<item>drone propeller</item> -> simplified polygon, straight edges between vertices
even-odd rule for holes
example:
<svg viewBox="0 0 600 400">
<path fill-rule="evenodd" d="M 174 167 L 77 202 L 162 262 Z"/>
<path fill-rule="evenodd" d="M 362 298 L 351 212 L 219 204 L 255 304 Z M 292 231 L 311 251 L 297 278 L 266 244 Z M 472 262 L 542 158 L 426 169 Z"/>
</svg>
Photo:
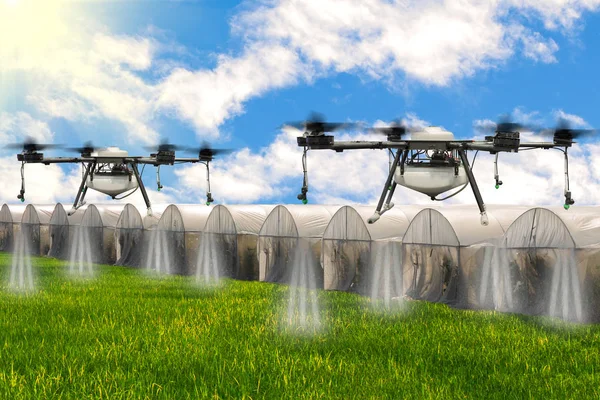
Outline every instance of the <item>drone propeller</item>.
<svg viewBox="0 0 600 400">
<path fill-rule="evenodd" d="M 566 120 L 562 118 L 558 120 L 556 128 L 552 129 L 545 129 L 541 131 L 542 135 L 547 136 L 552 136 L 555 144 L 562 144 L 569 145 L 573 143 L 573 140 L 596 134 L 598 130 L 594 129 L 572 129 L 570 126 L 572 125 Z"/>
<path fill-rule="evenodd" d="M 54 144 L 43 144 L 37 143 L 32 137 L 28 137 L 21 143 L 13 143 L 5 145 L 5 148 L 10 149 L 22 149 L 22 153 L 33 153 L 47 149 L 58 148 L 62 147 L 62 145 Z"/>
<path fill-rule="evenodd" d="M 539 128 L 533 125 L 514 121 L 508 114 L 500 117 L 496 123 L 489 121 L 483 126 L 476 126 L 477 130 L 483 133 L 493 134 L 502 133 L 519 133 L 524 132 L 535 131 L 539 129 Z"/>
<path fill-rule="evenodd" d="M 220 154 L 228 154 L 234 151 L 233 149 L 216 148 L 212 148 L 212 147 L 208 142 L 204 141 L 200 147 L 190 147 L 183 149 L 186 151 L 196 153 L 199 155 L 200 160 L 205 161 L 212 161 L 213 157 Z"/>
<path fill-rule="evenodd" d="M 375 127 L 367 129 L 369 132 L 379 134 L 386 135 L 390 141 L 401 140 L 403 136 L 410 132 L 419 130 L 415 127 L 410 126 L 404 122 L 400 119 L 396 119 L 391 122 L 388 126 Z"/>
<path fill-rule="evenodd" d="M 312 112 L 307 120 L 303 121 L 289 122 L 283 125 L 291 126 L 302 130 L 310 134 L 322 134 L 326 132 L 333 132 L 342 129 L 353 129 L 358 125 L 354 123 L 343 123 L 325 122 L 326 119 L 324 115 L 316 112 Z"/>
<path fill-rule="evenodd" d="M 82 147 L 67 148 L 68 151 L 71 151 L 79 153 L 83 155 L 88 155 L 97 150 L 98 150 L 98 148 L 94 146 L 92 142 L 90 141 L 86 141 L 83 145 Z"/>
<path fill-rule="evenodd" d="M 186 147 L 173 144 L 169 143 L 168 139 L 167 138 L 163 138 L 158 146 L 147 146 L 143 147 L 148 151 L 155 152 L 172 152 L 177 151 L 186 150 Z"/>
</svg>

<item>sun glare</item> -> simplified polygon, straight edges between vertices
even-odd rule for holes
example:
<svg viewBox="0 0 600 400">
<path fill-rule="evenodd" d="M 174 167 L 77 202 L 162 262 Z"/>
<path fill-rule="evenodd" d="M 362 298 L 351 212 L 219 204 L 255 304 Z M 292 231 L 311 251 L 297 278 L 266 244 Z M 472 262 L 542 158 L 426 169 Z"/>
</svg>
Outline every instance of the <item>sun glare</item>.
<svg viewBox="0 0 600 400">
<path fill-rule="evenodd" d="M 65 21 L 65 13 L 67 8 L 63 0 L 0 0 L 0 57 L 8 67 L 27 67 L 31 63 L 35 62 L 49 52 L 53 51 L 69 40 L 69 36 L 73 33 Z"/>
</svg>

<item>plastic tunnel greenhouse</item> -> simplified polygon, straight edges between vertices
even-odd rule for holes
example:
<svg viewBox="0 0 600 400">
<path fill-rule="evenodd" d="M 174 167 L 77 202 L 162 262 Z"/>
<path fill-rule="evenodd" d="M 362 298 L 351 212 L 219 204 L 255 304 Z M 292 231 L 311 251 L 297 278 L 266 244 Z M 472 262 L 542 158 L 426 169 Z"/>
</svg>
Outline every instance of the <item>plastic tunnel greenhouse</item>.
<svg viewBox="0 0 600 400">
<path fill-rule="evenodd" d="M 143 251 L 143 243 L 144 229 L 143 220 L 140 213 L 136 207 L 131 204 L 127 204 L 122 211 L 116 224 L 115 232 L 116 260 L 115 264 L 125 266 L 140 267 L 142 263 Z"/>
<path fill-rule="evenodd" d="M 567 211 L 562 208 L 534 208 L 524 213 L 512 223 L 506 232 L 501 245 L 495 253 L 493 260 L 504 273 L 498 277 L 495 286 L 500 293 L 497 297 L 496 307 L 504 310 L 534 315 L 547 315 L 575 321 L 600 321 L 600 298 L 600 207 L 574 207 Z"/>
<path fill-rule="evenodd" d="M 403 283 L 402 287 L 403 294 L 411 298 L 436 302 L 441 301 L 457 307 L 470 307 L 476 291 L 473 278 L 484 259 L 486 247 L 495 245 L 504 233 L 504 229 L 492 211 L 487 212 L 489 223 L 486 227 L 480 224 L 479 210 L 473 206 L 450 206 L 433 209 L 425 208 L 414 217 L 404 236 L 402 249 L 403 269 L 402 275 Z"/>
<path fill-rule="evenodd" d="M 62 204 L 57 203 L 51 215 L 49 223 L 49 227 L 50 247 L 48 252 L 48 256 L 65 260 L 69 258 L 69 221 L 65 210 Z"/>
<path fill-rule="evenodd" d="M 195 273 L 200 237 L 209 215 L 213 208 L 205 205 L 169 205 L 162 214 L 156 226 L 148 232 L 150 236 L 147 242 L 147 249 L 144 260 L 144 265 L 153 270 L 183 275 L 190 275 Z M 144 224 L 151 222 L 145 220 Z"/>
<path fill-rule="evenodd" d="M 49 247 L 49 234 L 48 224 L 51 213 L 51 206 L 38 205 L 40 206 L 18 204 L 14 205 L 10 205 L 4 204 L 0 212 L 0 243 L 3 251 L 13 251 L 17 245 L 17 241 L 21 236 L 21 232 L 26 236 L 22 236 L 27 239 L 24 243 L 27 247 L 27 252 L 34 255 L 46 255 Z"/>
<path fill-rule="evenodd" d="M 373 284 L 375 280 L 380 281 L 390 277 L 378 273 L 382 262 L 395 264 L 395 271 L 401 271 L 401 258 L 394 258 L 384 261 L 377 254 L 383 251 L 389 251 L 390 246 L 401 248 L 401 239 L 418 209 L 413 207 L 404 207 L 398 206 L 388 211 L 374 224 L 367 224 L 367 220 L 374 212 L 374 206 L 343 206 L 332 217 L 323 234 L 323 245 L 321 259 L 324 272 L 324 289 L 331 290 L 353 291 L 363 294 L 374 294 L 371 288 L 376 292 L 383 290 L 384 285 Z"/>
<path fill-rule="evenodd" d="M 47 255 L 50 247 L 49 221 L 50 221 L 53 210 L 55 206 L 51 205 L 36 205 L 28 204 L 25 208 L 21 217 L 20 231 L 28 241 L 27 242 L 30 254 L 37 255 Z"/>
<path fill-rule="evenodd" d="M 258 244 L 259 268 L 259 276 L 261 281 L 281 283 L 291 283 L 294 259 L 296 249 L 309 247 L 310 251 L 306 254 L 310 259 L 307 264 L 313 266 L 314 270 L 306 273 L 314 277 L 317 288 L 323 288 L 324 279 L 323 272 L 319 262 L 321 254 L 321 242 L 322 236 L 329 222 L 340 206 L 302 205 L 277 205 L 267 217 L 259 233 Z"/>
<path fill-rule="evenodd" d="M 69 217 L 70 227 L 70 259 L 74 259 L 83 254 L 90 254 L 92 262 L 97 263 L 113 264 L 116 259 L 115 232 L 116 224 L 125 205 L 121 204 L 101 205 L 90 204 L 85 210 L 79 209 L 73 216 Z"/>
<path fill-rule="evenodd" d="M 210 258 L 215 252 L 221 259 L 223 271 L 218 271 L 219 275 L 244 280 L 259 280 L 259 269 L 257 251 L 258 234 L 268 214 L 273 210 L 274 206 L 266 205 L 241 205 L 231 206 L 217 205 L 212 210 L 206 222 L 202 236 L 198 253 L 198 268 L 208 273 Z"/>
</svg>

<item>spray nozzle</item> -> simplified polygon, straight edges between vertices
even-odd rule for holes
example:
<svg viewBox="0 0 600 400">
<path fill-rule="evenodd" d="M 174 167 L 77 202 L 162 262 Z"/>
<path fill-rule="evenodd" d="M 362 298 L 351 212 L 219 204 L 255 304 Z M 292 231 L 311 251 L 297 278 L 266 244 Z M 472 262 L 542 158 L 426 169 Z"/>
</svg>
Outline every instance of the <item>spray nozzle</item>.
<svg viewBox="0 0 600 400">
<path fill-rule="evenodd" d="M 489 225 L 489 220 L 486 212 L 485 211 L 481 213 L 481 225 L 485 226 Z"/>
</svg>

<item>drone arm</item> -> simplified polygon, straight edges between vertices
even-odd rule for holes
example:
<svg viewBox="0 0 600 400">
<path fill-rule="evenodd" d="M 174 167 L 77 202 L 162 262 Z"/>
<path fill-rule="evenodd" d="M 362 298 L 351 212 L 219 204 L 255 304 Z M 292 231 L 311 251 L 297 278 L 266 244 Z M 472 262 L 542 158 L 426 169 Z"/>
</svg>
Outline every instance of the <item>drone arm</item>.
<svg viewBox="0 0 600 400">
<path fill-rule="evenodd" d="M 458 152 L 460 156 L 467 176 L 472 189 L 480 211 L 481 217 L 481 224 L 485 226 L 489 223 L 484 203 L 473 173 L 470 166 L 466 153 L 465 149 L 459 149 Z"/>
<path fill-rule="evenodd" d="M 141 191 L 144 200 L 147 208 L 147 214 L 148 216 L 152 216 L 152 212 L 151 205 L 149 198 L 142 180 L 137 166 L 137 162 L 132 162 L 131 165 Z"/>
<path fill-rule="evenodd" d="M 345 150 L 377 149 L 404 149 L 408 148 L 408 142 L 404 141 L 395 142 L 387 141 L 383 142 L 369 141 L 341 141 L 331 144 L 321 144 L 308 142 L 302 146 L 309 150 L 333 150 L 337 152 L 341 152 Z"/>
</svg>

